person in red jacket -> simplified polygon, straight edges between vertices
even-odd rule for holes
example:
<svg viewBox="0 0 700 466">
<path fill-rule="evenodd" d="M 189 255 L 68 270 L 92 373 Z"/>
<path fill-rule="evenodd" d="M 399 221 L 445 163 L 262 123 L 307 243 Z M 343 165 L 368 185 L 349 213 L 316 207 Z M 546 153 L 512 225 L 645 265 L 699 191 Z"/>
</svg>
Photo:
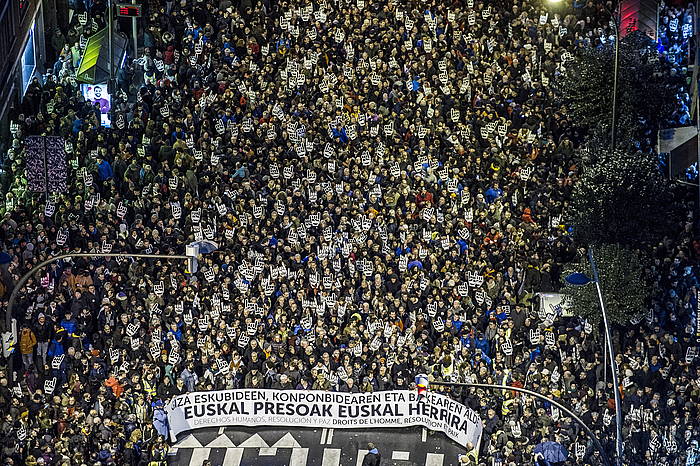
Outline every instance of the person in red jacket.
<svg viewBox="0 0 700 466">
<path fill-rule="evenodd" d="M 416 202 L 420 208 L 424 206 L 424 204 L 428 204 L 432 205 L 434 201 L 433 196 L 434 195 L 425 189 L 424 189 L 417 195 L 416 196 Z"/>
<path fill-rule="evenodd" d="M 534 223 L 534 219 L 532 218 L 531 209 L 529 208 L 525 208 L 521 218 L 523 222 L 530 223 Z"/>
<path fill-rule="evenodd" d="M 120 383 L 118 379 L 113 375 L 112 375 L 105 381 L 105 385 L 110 388 L 111 388 L 113 393 L 116 398 L 120 397 L 124 391 L 124 387 Z"/>
</svg>

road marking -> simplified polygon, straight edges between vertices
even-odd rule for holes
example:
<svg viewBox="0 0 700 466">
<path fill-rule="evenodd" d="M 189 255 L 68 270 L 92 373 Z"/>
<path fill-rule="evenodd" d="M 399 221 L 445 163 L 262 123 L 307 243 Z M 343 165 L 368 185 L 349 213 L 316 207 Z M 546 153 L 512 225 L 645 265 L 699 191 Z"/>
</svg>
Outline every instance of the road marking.
<svg viewBox="0 0 700 466">
<path fill-rule="evenodd" d="M 307 464 L 309 448 L 293 448 L 290 460 L 289 466 L 306 466 Z"/>
<path fill-rule="evenodd" d="M 272 448 L 301 448 L 301 446 L 290 432 L 288 432 L 276 442 L 272 446 Z"/>
<path fill-rule="evenodd" d="M 424 428 L 422 430 L 422 442 L 426 442 L 427 438 L 427 430 L 428 429 Z"/>
<path fill-rule="evenodd" d="M 258 436 L 260 435 L 256 433 L 247 439 L 238 446 L 244 448 L 259 448 L 264 449 L 269 448 L 269 446 L 262 437 Z"/>
<path fill-rule="evenodd" d="M 392 460 L 409 460 L 410 454 L 409 452 L 403 451 L 393 451 L 392 456 Z"/>
<path fill-rule="evenodd" d="M 334 429 L 328 429 L 328 434 L 326 440 L 326 444 L 332 444 L 333 435 Z"/>
<path fill-rule="evenodd" d="M 209 448 L 192 448 L 192 454 L 189 462 L 190 466 L 201 466 L 204 461 L 208 459 L 211 449 Z"/>
<path fill-rule="evenodd" d="M 200 442 L 193 436 L 195 435 L 190 434 L 181 441 L 181 442 L 175 445 L 180 448 L 201 448 L 202 446 Z"/>
<path fill-rule="evenodd" d="M 427 453 L 426 461 L 425 466 L 443 466 L 444 456 L 445 455 L 441 454 Z"/>
<path fill-rule="evenodd" d="M 224 434 L 220 434 L 219 436 L 210 442 L 207 446 L 209 448 L 234 448 L 235 446 L 228 436 Z"/>
<path fill-rule="evenodd" d="M 259 452 L 259 456 L 275 456 L 277 453 L 277 448 L 260 448 Z"/>
<path fill-rule="evenodd" d="M 358 454 L 357 459 L 356 466 L 362 466 L 363 461 L 365 456 L 368 452 L 368 450 L 358 450 Z"/>
<path fill-rule="evenodd" d="M 227 448 L 223 463 L 228 466 L 240 466 L 244 450 L 243 448 Z"/>
<path fill-rule="evenodd" d="M 320 442 L 321 445 L 325 444 L 327 432 L 328 429 L 324 428 L 322 430 Z"/>
<path fill-rule="evenodd" d="M 226 428 L 227 427 L 220 427 L 218 431 L 218 435 L 219 435 L 223 434 Z"/>
<path fill-rule="evenodd" d="M 324 452 L 322 464 L 321 466 L 339 466 L 340 464 L 341 454 L 342 450 L 334 448 L 324 448 Z"/>
</svg>

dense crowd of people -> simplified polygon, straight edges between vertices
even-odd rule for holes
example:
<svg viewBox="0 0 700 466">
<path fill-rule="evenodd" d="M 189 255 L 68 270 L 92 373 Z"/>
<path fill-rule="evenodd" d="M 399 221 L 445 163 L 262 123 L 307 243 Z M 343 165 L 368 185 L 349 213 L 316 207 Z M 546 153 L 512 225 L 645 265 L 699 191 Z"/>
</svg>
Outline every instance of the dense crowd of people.
<svg viewBox="0 0 700 466">
<path fill-rule="evenodd" d="M 662 1 L 659 7 L 659 16 L 657 46 L 658 50 L 672 65 L 679 76 L 688 76 L 693 74 L 689 70 L 689 66 L 695 63 L 694 49 L 693 45 L 695 40 L 695 4 L 689 3 L 686 7 L 667 5 Z M 676 97 L 677 108 L 668 127 L 685 126 L 692 124 L 690 106 L 692 105 L 690 94 L 686 89 L 680 89 Z M 698 167 L 694 167 L 696 173 Z"/>
<path fill-rule="evenodd" d="M 667 4 L 661 0 L 659 10 L 658 36 L 657 40 L 659 51 L 667 56 L 671 62 L 681 67 L 686 67 L 690 64 L 691 55 L 694 55 L 691 44 L 695 34 L 695 6 L 692 2 L 686 6 Z"/>
<path fill-rule="evenodd" d="M 31 85 L 16 123 L 7 169 L 13 180 L 2 205 L 0 270 L 4 304 L 19 278 L 46 258 L 68 252 L 125 253 L 122 257 L 64 259 L 38 271 L 20 291 L 14 310 L 18 333 L 13 373 L 0 373 L 2 459 L 7 464 L 144 464 L 164 462 L 169 448 L 164 405 L 172 396 L 190 391 L 262 387 L 356 392 L 411 388 L 415 374 L 425 371 L 436 380 L 506 384 L 532 389 L 566 403 L 594 430 L 612 456 L 615 433 L 613 387 L 597 332 L 575 315 L 539 307 L 535 293 L 559 291 L 561 267 L 581 255 L 564 224 L 568 198 L 577 179 L 580 133 L 557 94 L 556 80 L 581 47 L 595 46 L 609 35 L 606 9 L 592 1 L 549 11 L 541 1 L 272 1 L 181 1 L 150 2 L 143 54 L 118 73 L 119 91 L 112 94 L 111 128 L 100 127 L 100 109 L 85 101 L 73 78 L 82 26 L 75 15 L 53 72 Z M 700 384 L 693 339 L 696 325 L 698 240 L 690 203 L 686 222 L 654 251 L 655 299 L 632 325 L 614 330 L 614 344 L 620 369 L 626 464 L 694 464 L 698 457 Z M 601 457 L 579 426 L 552 405 L 514 394 L 455 389 L 450 395 L 477 411 L 485 424 L 480 449 L 464 456 L 471 464 L 529 464 L 534 446 L 547 439 L 563 444 L 570 451 L 569 464 L 601 464 Z M 67 140 L 68 191 L 42 196 L 27 190 L 24 139 L 28 135 L 59 135 Z M 188 242 L 215 243 L 216 250 L 201 257 L 195 274 L 184 261 L 135 259 L 127 254 L 181 254 Z"/>
</svg>

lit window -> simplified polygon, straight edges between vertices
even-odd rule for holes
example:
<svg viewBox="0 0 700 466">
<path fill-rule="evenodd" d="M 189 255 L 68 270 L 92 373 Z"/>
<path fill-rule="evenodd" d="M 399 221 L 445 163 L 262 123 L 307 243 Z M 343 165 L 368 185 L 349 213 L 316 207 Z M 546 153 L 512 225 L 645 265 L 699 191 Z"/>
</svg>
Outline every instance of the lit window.
<svg viewBox="0 0 700 466">
<path fill-rule="evenodd" d="M 23 92 L 25 92 L 34 75 L 36 66 L 35 61 L 34 26 L 33 24 L 29 32 L 29 36 L 23 53 L 21 62 L 22 70 L 22 86 Z"/>
</svg>

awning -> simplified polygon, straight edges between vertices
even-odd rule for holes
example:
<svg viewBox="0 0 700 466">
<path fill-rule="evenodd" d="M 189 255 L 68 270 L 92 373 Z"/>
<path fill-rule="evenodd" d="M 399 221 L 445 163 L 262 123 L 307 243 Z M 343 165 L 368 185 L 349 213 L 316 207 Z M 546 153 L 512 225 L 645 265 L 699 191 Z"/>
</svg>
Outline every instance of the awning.
<svg viewBox="0 0 700 466">
<path fill-rule="evenodd" d="M 108 29 L 104 28 L 93 35 L 89 37 L 82 56 L 80 62 L 76 76 L 78 82 L 89 84 L 95 84 L 107 82 L 109 79 L 109 62 Z M 112 52 L 114 75 L 121 64 L 125 52 L 128 39 L 122 34 L 115 33 L 113 36 L 113 45 Z"/>
<path fill-rule="evenodd" d="M 685 179 L 685 171 L 692 165 L 698 161 L 698 132 L 696 126 L 687 126 L 683 127 L 666 129 L 658 131 L 657 153 L 669 153 L 669 175 L 671 179 Z"/>
</svg>

